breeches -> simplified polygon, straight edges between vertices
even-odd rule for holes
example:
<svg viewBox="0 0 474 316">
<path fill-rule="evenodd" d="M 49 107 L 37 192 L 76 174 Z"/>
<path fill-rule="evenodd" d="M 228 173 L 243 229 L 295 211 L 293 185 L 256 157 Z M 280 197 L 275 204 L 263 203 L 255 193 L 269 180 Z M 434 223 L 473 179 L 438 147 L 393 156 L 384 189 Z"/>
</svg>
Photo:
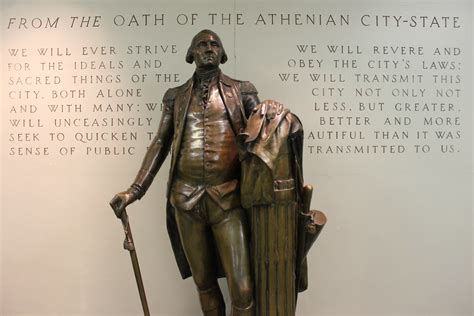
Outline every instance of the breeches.
<svg viewBox="0 0 474 316">
<path fill-rule="evenodd" d="M 217 279 L 218 263 L 216 259 L 220 259 L 226 277 L 233 306 L 244 309 L 253 305 L 253 285 L 250 268 L 248 239 L 245 218 L 245 211 L 240 207 L 228 210 L 224 210 L 206 193 L 191 211 L 177 209 L 175 213 L 178 228 L 184 250 L 192 272 L 194 281 L 200 292 L 210 291 L 217 286 Z"/>
</svg>

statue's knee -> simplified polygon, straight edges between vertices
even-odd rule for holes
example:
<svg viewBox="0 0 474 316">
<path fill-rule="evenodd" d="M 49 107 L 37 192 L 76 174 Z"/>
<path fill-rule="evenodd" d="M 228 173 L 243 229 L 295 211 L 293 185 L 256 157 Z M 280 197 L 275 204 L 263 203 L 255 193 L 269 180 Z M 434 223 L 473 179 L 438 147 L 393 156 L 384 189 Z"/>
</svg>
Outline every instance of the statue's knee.
<svg viewBox="0 0 474 316">
<path fill-rule="evenodd" d="M 254 300 L 254 296 L 253 285 L 249 282 L 240 282 L 242 283 L 238 284 L 231 295 L 232 295 L 232 304 L 238 308 L 240 308 L 245 309 L 253 304 Z"/>
</svg>

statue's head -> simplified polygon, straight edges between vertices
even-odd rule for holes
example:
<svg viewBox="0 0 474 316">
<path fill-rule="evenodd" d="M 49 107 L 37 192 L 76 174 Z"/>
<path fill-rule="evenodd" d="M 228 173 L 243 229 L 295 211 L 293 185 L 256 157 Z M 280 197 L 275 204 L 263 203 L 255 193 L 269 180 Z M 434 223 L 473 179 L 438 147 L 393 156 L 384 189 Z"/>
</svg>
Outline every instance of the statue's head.
<svg viewBox="0 0 474 316">
<path fill-rule="evenodd" d="M 186 62 L 191 64 L 195 62 L 197 68 L 205 68 L 209 69 L 216 68 L 221 64 L 224 64 L 228 58 L 223 47 L 221 40 L 217 34 L 210 30 L 203 30 L 195 35 L 187 52 L 186 58 Z"/>
</svg>

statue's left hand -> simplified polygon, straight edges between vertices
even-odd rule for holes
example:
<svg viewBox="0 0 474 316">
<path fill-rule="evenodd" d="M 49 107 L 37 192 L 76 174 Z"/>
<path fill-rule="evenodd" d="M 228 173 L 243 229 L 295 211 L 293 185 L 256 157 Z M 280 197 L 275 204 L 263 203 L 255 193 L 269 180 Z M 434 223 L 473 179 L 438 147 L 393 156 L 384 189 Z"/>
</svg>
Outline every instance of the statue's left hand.
<svg viewBox="0 0 474 316">
<path fill-rule="evenodd" d="M 266 112 L 266 117 L 268 120 L 272 120 L 274 118 L 278 115 L 282 113 L 284 109 L 284 106 L 280 103 L 276 101 L 272 100 L 267 100 L 263 102 L 265 102 L 265 106 L 267 107 Z"/>
</svg>

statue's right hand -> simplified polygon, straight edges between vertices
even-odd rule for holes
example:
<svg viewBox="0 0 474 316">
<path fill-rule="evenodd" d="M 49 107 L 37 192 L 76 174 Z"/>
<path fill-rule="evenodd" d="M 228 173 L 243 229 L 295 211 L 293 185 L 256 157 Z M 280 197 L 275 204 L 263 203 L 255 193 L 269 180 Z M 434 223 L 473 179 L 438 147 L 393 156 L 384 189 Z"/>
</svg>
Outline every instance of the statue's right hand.
<svg viewBox="0 0 474 316">
<path fill-rule="evenodd" d="M 138 198 L 136 191 L 131 188 L 126 191 L 118 193 L 114 197 L 110 202 L 110 204 L 115 214 L 120 219 L 126 207 L 127 206 L 137 200 Z"/>
</svg>

